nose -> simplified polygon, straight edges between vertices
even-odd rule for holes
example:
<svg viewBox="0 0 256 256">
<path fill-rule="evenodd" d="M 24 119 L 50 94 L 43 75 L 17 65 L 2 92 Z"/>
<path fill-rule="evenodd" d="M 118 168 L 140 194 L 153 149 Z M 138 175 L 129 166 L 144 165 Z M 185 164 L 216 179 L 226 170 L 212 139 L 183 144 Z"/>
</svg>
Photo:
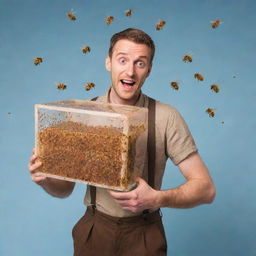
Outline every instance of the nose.
<svg viewBox="0 0 256 256">
<path fill-rule="evenodd" d="M 133 77 L 135 73 L 135 68 L 133 63 L 130 63 L 128 66 L 127 64 L 126 73 L 129 77 Z"/>
</svg>

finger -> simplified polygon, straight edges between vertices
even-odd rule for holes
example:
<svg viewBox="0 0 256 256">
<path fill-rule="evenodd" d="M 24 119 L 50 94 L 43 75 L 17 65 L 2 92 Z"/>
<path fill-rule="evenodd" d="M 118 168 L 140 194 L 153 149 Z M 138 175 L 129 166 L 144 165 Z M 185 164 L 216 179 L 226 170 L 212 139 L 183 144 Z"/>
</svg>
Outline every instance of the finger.
<svg viewBox="0 0 256 256">
<path fill-rule="evenodd" d="M 40 185 L 41 184 L 46 180 L 46 177 L 38 175 L 38 177 L 36 174 L 32 176 L 32 180 L 36 183 Z"/>
<path fill-rule="evenodd" d="M 29 170 L 31 174 L 35 173 L 38 168 L 42 165 L 42 163 L 38 161 L 38 162 L 35 163 L 31 165 L 29 165 Z"/>
<path fill-rule="evenodd" d="M 110 193 L 112 196 L 113 197 L 117 200 L 131 200 L 131 199 L 135 200 L 139 197 L 138 196 L 135 190 L 128 192 L 121 192 L 111 191 Z"/>
<path fill-rule="evenodd" d="M 37 156 L 33 154 L 30 158 L 30 160 L 29 158 L 30 163 L 34 163 L 34 162 L 37 158 Z"/>
<path fill-rule="evenodd" d="M 125 192 L 121 192 L 109 191 L 110 195 L 114 198 L 118 200 L 127 200 L 131 199 L 131 195 L 130 194 Z"/>
<path fill-rule="evenodd" d="M 134 213 L 140 212 L 143 211 L 139 208 L 131 207 L 122 207 L 122 209 L 130 211 Z"/>
<path fill-rule="evenodd" d="M 135 180 L 136 184 L 139 185 L 145 183 L 146 183 L 146 181 L 140 177 L 136 177 Z"/>
</svg>

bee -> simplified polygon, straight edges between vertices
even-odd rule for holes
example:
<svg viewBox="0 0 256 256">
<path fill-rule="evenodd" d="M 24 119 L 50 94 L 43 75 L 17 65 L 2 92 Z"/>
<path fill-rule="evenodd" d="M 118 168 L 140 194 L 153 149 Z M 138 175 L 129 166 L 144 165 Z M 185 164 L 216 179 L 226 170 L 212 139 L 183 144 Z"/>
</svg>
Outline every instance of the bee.
<svg viewBox="0 0 256 256">
<path fill-rule="evenodd" d="M 84 46 L 82 49 L 82 51 L 85 55 L 87 52 L 91 52 L 89 51 L 91 50 L 89 46 Z"/>
<path fill-rule="evenodd" d="M 126 11 L 125 10 L 125 14 L 127 17 L 131 17 L 133 11 L 134 10 L 130 9 Z"/>
<path fill-rule="evenodd" d="M 213 84 L 212 86 L 211 84 L 211 90 L 212 90 L 216 93 L 220 92 L 219 91 L 219 89 L 218 85 Z"/>
<path fill-rule="evenodd" d="M 166 23 L 166 21 L 162 20 L 161 20 L 157 23 L 156 28 L 156 30 L 161 30 L 164 26 Z"/>
<path fill-rule="evenodd" d="M 214 20 L 216 21 L 211 21 L 211 25 L 213 29 L 217 28 L 222 22 L 219 20 Z"/>
<path fill-rule="evenodd" d="M 37 65 L 43 62 L 43 59 L 40 57 L 36 57 L 34 60 L 34 64 Z"/>
<path fill-rule="evenodd" d="M 224 124 L 224 121 L 221 121 L 221 124 Z"/>
<path fill-rule="evenodd" d="M 201 74 L 197 73 L 195 73 L 194 75 L 194 79 L 195 78 L 199 81 L 203 81 L 204 79 L 204 78 Z"/>
<path fill-rule="evenodd" d="M 214 113 L 215 109 L 209 108 L 207 108 L 206 111 L 207 114 L 208 112 L 209 116 L 210 117 L 214 117 L 215 113 L 215 111 Z"/>
<path fill-rule="evenodd" d="M 178 90 L 179 88 L 179 83 L 175 81 L 172 81 L 170 84 L 173 89 Z"/>
<path fill-rule="evenodd" d="M 90 89 L 95 87 L 95 84 L 91 82 L 89 84 L 88 82 L 85 86 L 86 91 L 89 91 Z"/>
<path fill-rule="evenodd" d="M 108 16 L 106 19 L 106 24 L 109 24 L 107 25 L 111 24 L 114 18 L 113 16 Z"/>
<path fill-rule="evenodd" d="M 192 62 L 192 56 L 190 53 L 189 55 L 185 55 L 183 58 L 183 61 L 186 62 Z"/>
<path fill-rule="evenodd" d="M 67 16 L 69 20 L 75 21 L 76 19 L 76 17 L 73 11 L 73 9 L 71 9 L 71 12 L 67 13 Z"/>
<path fill-rule="evenodd" d="M 60 83 L 56 85 L 57 89 L 61 90 L 65 90 L 67 87 L 68 86 L 63 83 Z"/>
<path fill-rule="evenodd" d="M 9 115 L 12 113 L 10 112 L 6 113 Z"/>
</svg>

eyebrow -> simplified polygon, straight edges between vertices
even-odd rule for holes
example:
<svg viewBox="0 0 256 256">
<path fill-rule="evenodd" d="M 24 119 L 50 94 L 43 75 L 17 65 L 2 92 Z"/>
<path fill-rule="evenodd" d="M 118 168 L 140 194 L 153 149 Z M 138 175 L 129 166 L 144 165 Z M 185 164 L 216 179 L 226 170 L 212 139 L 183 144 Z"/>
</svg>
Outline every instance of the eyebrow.
<svg viewBox="0 0 256 256">
<path fill-rule="evenodd" d="M 127 53 L 123 52 L 119 52 L 116 56 L 116 57 L 120 55 L 129 55 Z M 142 59 L 140 58 L 144 59 L 148 59 L 148 57 L 146 56 L 138 56 L 138 59 Z"/>
</svg>

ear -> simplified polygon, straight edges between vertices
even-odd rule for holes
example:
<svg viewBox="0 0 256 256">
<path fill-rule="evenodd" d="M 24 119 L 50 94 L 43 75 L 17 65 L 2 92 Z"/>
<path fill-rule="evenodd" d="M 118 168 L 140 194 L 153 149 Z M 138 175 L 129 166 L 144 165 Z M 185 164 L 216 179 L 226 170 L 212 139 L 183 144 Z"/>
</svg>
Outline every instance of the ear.
<svg viewBox="0 0 256 256">
<path fill-rule="evenodd" d="M 109 56 L 107 56 L 105 62 L 105 66 L 107 71 L 111 72 L 111 60 Z"/>
<path fill-rule="evenodd" d="M 150 64 L 150 66 L 148 70 L 147 76 L 146 76 L 147 78 L 150 74 L 152 68 L 152 64 Z"/>
</svg>

